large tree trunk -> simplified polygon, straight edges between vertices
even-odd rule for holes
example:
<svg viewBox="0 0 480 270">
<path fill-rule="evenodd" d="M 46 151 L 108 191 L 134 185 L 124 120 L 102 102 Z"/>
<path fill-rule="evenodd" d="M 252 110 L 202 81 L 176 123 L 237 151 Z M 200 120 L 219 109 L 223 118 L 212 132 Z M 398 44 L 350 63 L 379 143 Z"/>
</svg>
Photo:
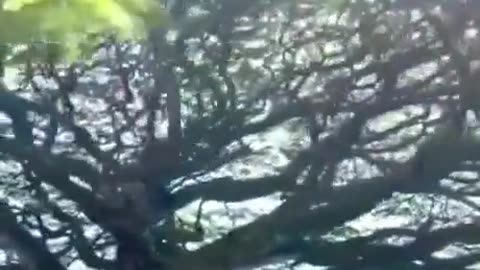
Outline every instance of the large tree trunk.
<svg viewBox="0 0 480 270">
<path fill-rule="evenodd" d="M 155 91 L 159 93 L 166 93 L 166 103 L 168 122 L 168 142 L 176 149 L 175 153 L 168 153 L 173 157 L 179 157 L 180 153 L 182 137 L 181 114 L 181 99 L 175 75 L 169 63 L 171 59 L 166 55 L 166 51 L 170 51 L 169 47 L 164 40 L 164 34 L 162 30 L 160 30 L 151 33 L 150 40 L 152 44 L 154 57 L 157 64 L 154 79 Z"/>
</svg>

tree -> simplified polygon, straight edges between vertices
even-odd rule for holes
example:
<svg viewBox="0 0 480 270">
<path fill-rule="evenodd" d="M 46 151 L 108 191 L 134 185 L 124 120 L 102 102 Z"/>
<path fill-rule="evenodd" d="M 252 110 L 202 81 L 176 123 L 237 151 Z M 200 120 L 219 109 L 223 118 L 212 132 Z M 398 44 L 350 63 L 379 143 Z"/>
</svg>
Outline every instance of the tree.
<svg viewBox="0 0 480 270">
<path fill-rule="evenodd" d="M 6 115 L 0 142 L 3 163 L 1 221 L 2 248 L 8 253 L 5 269 L 65 269 L 77 262 L 94 269 L 253 269 L 258 266 L 278 264 L 278 269 L 300 269 L 306 264 L 342 269 L 465 269 L 478 261 L 478 180 L 479 140 L 475 123 L 478 102 L 475 46 L 478 8 L 477 1 L 330 1 L 191 0 L 167 2 L 172 22 L 148 33 L 148 40 L 125 40 L 102 34 L 94 57 L 66 65 L 40 58 L 37 50 L 20 59 L 19 85 L 7 85 L 0 93 L 0 110 Z M 259 210 L 259 201 L 269 199 L 272 208 L 243 221 L 238 218 L 249 211 L 234 207 L 255 200 L 254 210 Z"/>
</svg>

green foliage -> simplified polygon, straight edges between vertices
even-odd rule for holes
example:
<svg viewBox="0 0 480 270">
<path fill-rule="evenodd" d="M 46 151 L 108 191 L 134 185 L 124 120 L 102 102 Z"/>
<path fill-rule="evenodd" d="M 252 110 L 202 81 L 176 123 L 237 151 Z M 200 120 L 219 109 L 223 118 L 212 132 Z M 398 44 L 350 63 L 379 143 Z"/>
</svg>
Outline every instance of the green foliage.
<svg viewBox="0 0 480 270">
<path fill-rule="evenodd" d="M 349 5 L 349 1 L 343 0 L 324 0 L 326 1 L 322 1 L 322 3 L 326 8 L 331 10 L 334 11 L 338 11 L 343 9 L 348 3 Z"/>
<path fill-rule="evenodd" d="M 166 13 L 154 0 L 31 0 L 5 0 L 0 11 L 0 43 L 12 45 L 39 43 L 52 43 L 61 44 L 61 56 L 69 59 L 78 58 L 83 53 L 87 53 L 92 50 L 95 43 L 89 37 L 107 33 L 113 34 L 120 39 L 130 39 L 143 38 L 149 28 L 164 24 L 167 20 Z"/>
</svg>

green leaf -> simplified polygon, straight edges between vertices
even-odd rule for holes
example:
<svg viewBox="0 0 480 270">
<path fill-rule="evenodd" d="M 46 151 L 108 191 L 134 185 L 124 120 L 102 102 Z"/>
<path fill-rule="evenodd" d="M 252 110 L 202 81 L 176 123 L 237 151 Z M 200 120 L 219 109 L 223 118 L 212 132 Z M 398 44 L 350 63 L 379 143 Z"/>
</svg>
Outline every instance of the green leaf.
<svg viewBox="0 0 480 270">
<path fill-rule="evenodd" d="M 0 44 L 30 44 L 34 42 L 53 43 L 61 44 L 64 48 L 63 58 L 74 59 L 93 49 L 83 42 L 92 34 L 115 34 L 119 40 L 144 38 L 149 29 L 165 24 L 168 20 L 167 14 L 155 0 L 32 0 L 5 0 L 0 9 Z"/>
</svg>

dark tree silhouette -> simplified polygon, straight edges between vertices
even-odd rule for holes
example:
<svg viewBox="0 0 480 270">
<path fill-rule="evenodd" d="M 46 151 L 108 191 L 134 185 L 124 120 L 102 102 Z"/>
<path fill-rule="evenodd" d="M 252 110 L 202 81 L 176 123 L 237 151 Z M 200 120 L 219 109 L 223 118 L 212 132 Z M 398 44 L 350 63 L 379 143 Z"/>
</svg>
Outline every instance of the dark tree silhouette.
<svg viewBox="0 0 480 270">
<path fill-rule="evenodd" d="M 172 21 L 166 28 L 153 30 L 145 43 L 118 42 L 107 38 L 93 59 L 64 66 L 26 60 L 18 76 L 24 81 L 18 87 L 3 83 L 0 92 L 1 129 L 0 142 L 1 163 L 0 247 L 6 255 L 2 269 L 63 269 L 81 267 L 130 270 L 165 269 L 255 269 L 260 266 L 279 265 L 277 269 L 301 269 L 307 264 L 338 269 L 466 269 L 480 260 L 479 183 L 480 138 L 478 134 L 477 113 L 480 105 L 478 38 L 480 6 L 477 1 L 435 1 L 381 0 L 369 1 L 252 0 L 168 1 Z M 249 211 L 232 207 L 256 199 L 249 220 L 237 220 Z M 259 198 L 269 199 L 271 206 L 258 204 Z M 223 205 L 213 210 L 214 201 Z"/>
</svg>

